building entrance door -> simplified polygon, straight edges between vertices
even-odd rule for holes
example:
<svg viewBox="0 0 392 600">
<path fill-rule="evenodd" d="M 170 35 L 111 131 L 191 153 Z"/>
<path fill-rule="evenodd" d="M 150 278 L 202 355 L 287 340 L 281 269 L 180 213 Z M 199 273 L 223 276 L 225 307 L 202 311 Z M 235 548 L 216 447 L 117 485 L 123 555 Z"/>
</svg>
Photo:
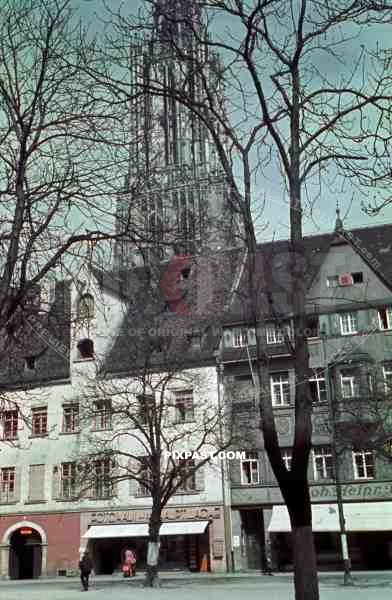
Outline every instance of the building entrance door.
<svg viewBox="0 0 392 600">
<path fill-rule="evenodd" d="M 42 567 L 42 542 L 40 534 L 32 528 L 26 527 L 22 527 L 14 532 L 10 539 L 9 570 L 9 575 L 11 579 L 32 579 L 40 576 Z"/>
</svg>

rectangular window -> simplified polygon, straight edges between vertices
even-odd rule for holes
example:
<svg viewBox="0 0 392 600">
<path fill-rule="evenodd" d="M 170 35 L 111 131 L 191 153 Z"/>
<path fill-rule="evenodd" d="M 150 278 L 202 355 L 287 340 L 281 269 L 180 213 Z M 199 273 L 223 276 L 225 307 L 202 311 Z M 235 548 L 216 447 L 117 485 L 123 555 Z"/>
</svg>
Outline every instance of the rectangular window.
<svg viewBox="0 0 392 600">
<path fill-rule="evenodd" d="M 374 452 L 365 450 L 361 450 L 352 452 L 353 457 L 354 477 L 356 479 L 375 479 L 375 469 Z"/>
<path fill-rule="evenodd" d="M 392 392 L 392 364 L 385 364 L 383 367 L 383 376 L 384 382 L 385 392 L 388 393 Z"/>
<path fill-rule="evenodd" d="M 292 452 L 291 448 L 281 449 L 282 455 L 282 459 L 284 463 L 286 469 L 289 471 L 291 470 L 292 460 Z"/>
<path fill-rule="evenodd" d="M 95 461 L 94 467 L 94 497 L 103 499 L 111 497 L 112 493 L 111 476 L 111 472 L 110 459 L 102 459 Z"/>
<path fill-rule="evenodd" d="M 291 333 L 290 323 L 284 323 L 279 326 L 277 325 L 268 326 L 266 330 L 266 338 L 267 344 L 283 344 L 286 339 L 286 335 L 290 340 L 292 336 Z"/>
<path fill-rule="evenodd" d="M 360 387 L 359 374 L 355 370 L 351 369 L 345 369 L 340 372 L 341 382 L 341 393 L 342 397 L 347 399 L 357 397 L 359 396 Z"/>
<path fill-rule="evenodd" d="M 1 468 L 1 486 L 0 490 L 1 494 L 1 502 L 11 502 L 15 500 L 15 467 Z"/>
<path fill-rule="evenodd" d="M 327 277 L 327 287 L 329 288 L 333 288 L 338 287 L 339 283 L 339 277 L 336 275 L 332 276 Z"/>
<path fill-rule="evenodd" d="M 344 335 L 354 334 L 358 332 L 358 325 L 357 314 L 354 312 L 346 312 L 348 313 L 343 313 L 339 315 L 340 319 L 340 326 L 341 334 Z"/>
<path fill-rule="evenodd" d="M 76 497 L 77 493 L 77 467 L 75 462 L 67 462 L 61 464 L 61 471 L 60 475 L 61 479 L 60 483 L 61 497 L 65 499 L 71 499 Z"/>
<path fill-rule="evenodd" d="M 3 436 L 3 440 L 16 440 L 18 437 L 18 410 L 5 410 L 2 414 Z"/>
<path fill-rule="evenodd" d="M 47 426 L 48 425 L 47 420 L 47 407 L 43 407 L 39 408 L 32 408 L 32 435 L 35 436 L 45 435 L 48 433 Z"/>
<path fill-rule="evenodd" d="M 260 478 L 259 461 L 257 452 L 253 452 L 247 451 L 245 454 L 245 459 L 241 459 L 241 481 L 242 485 L 254 485 L 260 483 Z"/>
<path fill-rule="evenodd" d="M 191 390 L 187 390 L 183 391 L 175 391 L 175 419 L 176 423 L 183 423 L 190 422 L 194 420 L 194 414 L 193 391 Z"/>
<path fill-rule="evenodd" d="M 30 502 L 41 501 L 45 499 L 45 464 L 39 464 L 37 465 L 30 465 L 29 472 L 29 493 L 28 498 Z"/>
<path fill-rule="evenodd" d="M 79 430 L 79 404 L 69 404 L 63 406 L 63 433 L 69 433 L 74 432 Z"/>
<path fill-rule="evenodd" d="M 379 325 L 380 329 L 385 330 L 387 330 L 392 329 L 392 307 L 380 307 L 378 310 L 378 315 Z"/>
<path fill-rule="evenodd" d="M 353 279 L 353 283 L 356 284 L 363 283 L 363 273 L 361 272 L 353 272 L 355 273 L 351 273 L 351 275 Z"/>
<path fill-rule="evenodd" d="M 275 406 L 290 405 L 290 392 L 289 375 L 287 371 L 282 373 L 276 373 L 271 376 L 270 380 L 271 390 L 272 404 Z"/>
<path fill-rule="evenodd" d="M 320 332 L 319 318 L 318 315 L 311 315 L 306 318 L 305 330 L 304 334 L 306 338 L 310 339 L 319 338 Z"/>
<path fill-rule="evenodd" d="M 327 401 L 326 383 L 323 369 L 313 369 L 313 374 L 309 381 L 312 400 L 314 403 L 318 403 Z"/>
<path fill-rule="evenodd" d="M 155 396 L 151 394 L 141 394 L 137 396 L 138 404 L 138 418 L 140 425 L 147 425 L 150 421 L 153 416 L 154 412 L 155 404 Z"/>
<path fill-rule="evenodd" d="M 110 400 L 99 400 L 94 403 L 94 409 L 93 428 L 95 431 L 99 431 L 111 429 L 112 423 L 112 411 L 111 404 Z"/>
<path fill-rule="evenodd" d="M 195 463 L 194 459 L 179 459 L 177 462 L 177 467 L 180 467 L 180 474 L 181 483 L 178 489 L 179 492 L 191 492 L 196 490 L 196 484 Z"/>
<path fill-rule="evenodd" d="M 149 459 L 146 455 L 145 457 L 139 457 L 138 472 L 138 477 L 142 480 L 138 482 L 137 494 L 141 496 L 150 496 L 150 489 L 146 483 L 150 481 L 151 477 L 151 471 L 150 466 Z"/>
<path fill-rule="evenodd" d="M 334 479 L 334 467 L 333 462 L 332 451 L 330 447 L 324 446 L 326 447 L 317 447 L 313 449 L 313 460 L 314 478 L 315 480 L 330 479 Z"/>
<path fill-rule="evenodd" d="M 235 328 L 233 331 L 233 347 L 239 348 L 240 347 L 245 347 L 248 343 L 248 333 L 246 329 L 240 328 Z"/>
</svg>

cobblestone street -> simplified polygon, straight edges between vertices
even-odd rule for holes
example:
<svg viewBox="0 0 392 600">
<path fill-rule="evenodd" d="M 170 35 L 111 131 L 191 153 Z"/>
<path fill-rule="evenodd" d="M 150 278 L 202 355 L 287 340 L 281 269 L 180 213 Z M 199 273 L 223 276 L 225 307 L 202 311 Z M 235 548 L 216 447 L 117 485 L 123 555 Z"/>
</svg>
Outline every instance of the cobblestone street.
<svg viewBox="0 0 392 600">
<path fill-rule="evenodd" d="M 144 589 L 142 585 L 144 577 L 140 576 L 130 582 L 117 577 L 93 577 L 89 597 L 98 599 L 110 596 L 111 600 L 126 600 L 130 598 L 141 599 L 154 597 L 158 600 L 180 599 L 191 600 L 229 600 L 239 598 L 243 600 L 259 600 L 265 598 L 269 600 L 293 600 L 294 596 L 291 576 L 279 576 L 267 577 L 250 575 L 243 576 L 215 577 L 211 576 L 201 577 L 162 577 L 162 588 L 157 590 Z M 344 589 L 340 575 L 324 574 L 320 576 L 320 600 L 366 600 L 373 598 L 380 600 L 390 599 L 392 592 L 392 572 L 361 574 L 356 575 L 356 586 Z M 75 577 L 66 579 L 31 581 L 4 581 L 0 583 L 0 597 L 9 600 L 41 600 L 46 597 L 52 600 L 73 600 L 81 596 L 79 581 Z"/>
</svg>

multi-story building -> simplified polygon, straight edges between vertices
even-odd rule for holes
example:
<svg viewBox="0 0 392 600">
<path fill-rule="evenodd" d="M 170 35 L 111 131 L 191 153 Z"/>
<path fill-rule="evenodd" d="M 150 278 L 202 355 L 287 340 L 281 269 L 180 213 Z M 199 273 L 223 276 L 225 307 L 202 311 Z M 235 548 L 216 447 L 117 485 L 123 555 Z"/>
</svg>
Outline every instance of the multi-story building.
<svg viewBox="0 0 392 600">
<path fill-rule="evenodd" d="M 195 431 L 193 442 L 201 433 L 202 411 L 218 409 L 219 399 L 215 351 L 220 336 L 211 326 L 228 301 L 233 277 L 229 266 L 233 261 L 231 254 L 219 277 L 205 263 L 188 265 L 180 287 L 192 314 L 177 314 L 162 296 L 159 313 L 153 315 L 147 306 L 153 295 L 153 290 L 136 293 L 135 272 L 130 272 L 128 281 L 96 270 L 85 274 L 85 280 L 70 284 L 58 283 L 50 301 L 38 295 L 29 307 L 0 370 L 4 396 L 2 404 L 0 470 L 1 538 L 0 571 L 1 577 L 26 578 L 44 575 L 64 574 L 77 568 L 80 551 L 89 546 L 97 573 L 110 573 L 119 568 L 124 548 L 131 543 L 136 550 L 141 568 L 146 561 L 146 541 L 152 500 L 147 490 L 129 477 L 111 484 L 111 462 L 95 464 L 81 475 L 91 481 L 86 493 L 80 493 L 80 460 L 96 451 L 96 443 L 104 436 L 117 441 L 124 423 L 115 418 L 109 392 L 107 398 L 97 394 L 98 385 L 135 386 L 135 398 L 140 391 L 139 361 L 149 355 L 150 372 L 162 373 L 178 363 L 173 377 L 167 382 L 165 392 L 170 399 L 164 421 L 165 439 L 178 438 L 172 449 L 189 450 L 189 431 Z M 172 496 L 162 512 L 161 567 L 219 571 L 225 569 L 222 472 L 219 462 L 202 467 Z M 143 450 L 136 441 L 139 433 L 115 449 L 139 456 Z M 206 283 L 208 275 L 207 295 L 192 293 Z M 170 365 L 161 348 L 170 344 Z"/>
<path fill-rule="evenodd" d="M 310 489 L 313 506 L 313 525 L 320 568 L 341 565 L 335 474 L 336 467 L 332 445 L 335 441 L 351 561 L 354 568 L 391 568 L 392 552 L 389 532 L 392 526 L 392 466 L 387 453 L 379 451 L 383 439 L 388 437 L 387 419 L 392 353 L 392 276 L 389 257 L 391 250 L 392 226 L 379 226 L 355 230 L 343 230 L 340 219 L 333 233 L 305 238 L 305 248 L 308 322 L 306 332 L 313 375 L 309 383 L 314 401 L 313 428 L 313 446 L 309 468 Z M 242 307 L 232 307 L 231 323 L 226 324 L 221 353 L 227 394 L 234 399 L 239 423 L 243 422 L 247 435 L 242 447 L 247 453 L 245 460 L 231 463 L 232 540 L 235 569 L 264 569 L 270 559 L 274 568 L 289 568 L 292 563 L 290 545 L 290 524 L 288 514 L 264 449 L 258 426 L 259 409 L 254 400 L 255 390 L 252 365 L 255 349 L 254 331 L 248 324 Z M 269 313 L 262 324 L 269 356 L 269 388 L 284 462 L 290 470 L 294 425 L 294 398 L 296 381 L 292 363 L 292 351 L 285 340 L 285 330 L 290 336 L 292 313 L 290 309 L 290 255 L 288 242 L 279 241 L 259 246 L 258 266 L 264 269 L 264 279 L 272 292 L 275 318 Z M 244 299 L 245 290 L 237 296 Z"/>
<path fill-rule="evenodd" d="M 17 578 L 68 572 L 77 566 L 80 549 L 90 544 L 97 572 L 110 572 L 119 565 L 121 548 L 126 542 L 120 531 L 127 525 L 127 537 L 138 547 L 141 564 L 145 558 L 145 547 L 134 538 L 145 533 L 152 500 L 125 480 L 118 484 L 116 493 L 107 493 L 107 465 L 103 464 L 89 497 L 77 497 L 78 460 L 86 451 L 86 429 L 98 435 L 115 427 L 108 404 L 101 404 L 88 424 L 83 416 L 85 392 L 99 377 L 129 379 L 142 358 L 154 354 L 156 372 L 168 367 L 158 361 L 163 347 L 177 340 L 172 355 L 181 356 L 181 370 L 189 375 L 197 370 L 199 379 L 205 382 L 196 391 L 189 384 L 180 398 L 195 416 L 202 396 L 213 406 L 219 400 L 215 353 L 218 337 L 213 325 L 227 301 L 236 265 L 236 256 L 225 259 L 225 268 L 217 274 L 216 259 L 203 259 L 208 250 L 235 246 L 227 184 L 206 128 L 191 112 L 167 98 L 150 93 L 145 85 L 153 78 L 159 86 L 181 73 L 171 50 L 173 38 L 189 58 L 189 92 L 197 96 L 200 88 L 191 67 L 193 53 L 204 52 L 196 43 L 194 31 L 203 26 L 197 2 L 163 0 L 156 5 L 153 31 L 149 39 L 130 40 L 130 76 L 136 99 L 130 105 L 130 147 L 129 170 L 117 207 L 115 231 L 122 231 L 129 218 L 142 234 L 138 247 L 125 238 L 116 242 L 113 273 L 87 272 L 69 285 L 62 283 L 51 289 L 52 297 L 43 297 L 44 289 L 38 290 L 25 316 L 21 315 L 16 336 L 0 367 L 4 393 L 0 463 L 1 542 L 0 576 Z M 220 571 L 225 564 L 221 470 L 209 464 L 195 476 L 193 484 L 170 500 L 163 515 L 165 536 L 162 531 L 161 556 L 162 564 Z M 157 286 L 148 287 L 152 278 L 157 285 L 173 253 L 199 255 L 179 269 L 172 263 L 167 273 L 159 308 L 151 301 Z M 217 58 L 211 57 L 211 79 L 217 78 Z M 194 25 L 183 25 L 189 17 Z M 146 265 L 154 265 L 154 274 Z"/>
</svg>

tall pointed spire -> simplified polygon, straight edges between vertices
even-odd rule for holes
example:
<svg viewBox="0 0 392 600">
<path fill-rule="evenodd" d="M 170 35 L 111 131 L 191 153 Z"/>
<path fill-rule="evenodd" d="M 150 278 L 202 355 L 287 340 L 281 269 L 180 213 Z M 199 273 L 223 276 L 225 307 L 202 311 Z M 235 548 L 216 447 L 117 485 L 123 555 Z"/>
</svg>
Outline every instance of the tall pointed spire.
<svg viewBox="0 0 392 600">
<path fill-rule="evenodd" d="M 336 209 L 336 216 L 335 227 L 334 231 L 337 233 L 342 233 L 344 230 L 343 222 L 340 215 L 340 209 L 338 201 L 337 200 Z"/>
</svg>

